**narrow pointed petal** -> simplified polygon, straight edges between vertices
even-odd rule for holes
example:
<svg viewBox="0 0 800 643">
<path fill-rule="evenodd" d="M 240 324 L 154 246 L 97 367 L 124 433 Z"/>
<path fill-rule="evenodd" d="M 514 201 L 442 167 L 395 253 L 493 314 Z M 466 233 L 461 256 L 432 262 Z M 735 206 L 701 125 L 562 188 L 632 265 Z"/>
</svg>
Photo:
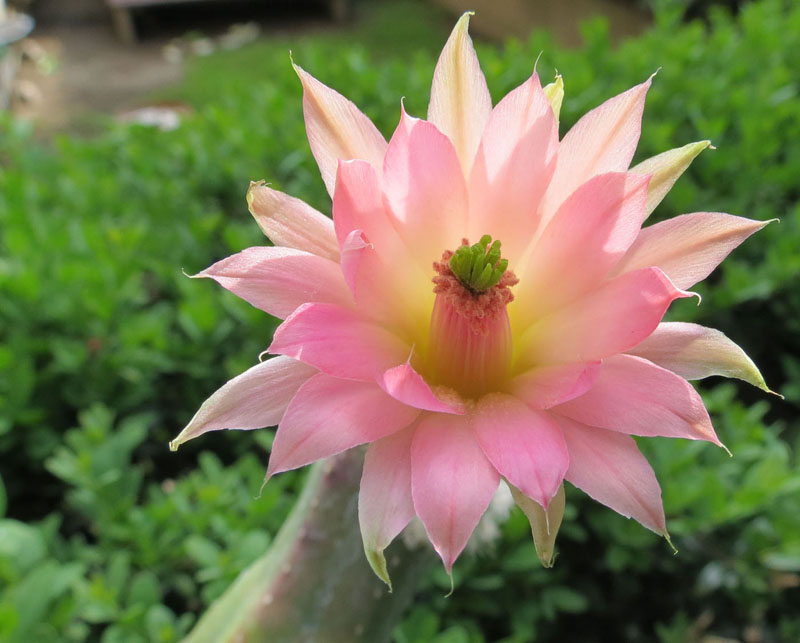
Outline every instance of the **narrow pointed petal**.
<svg viewBox="0 0 800 643">
<path fill-rule="evenodd" d="M 564 83 L 561 75 L 557 74 L 554 82 L 548 84 L 543 89 L 550 103 L 557 124 L 559 122 L 560 112 L 562 106 L 564 94 Z"/>
<path fill-rule="evenodd" d="M 405 363 L 387 370 L 377 381 L 383 390 L 397 400 L 416 408 L 436 412 L 456 414 L 461 415 L 465 413 L 463 402 L 451 393 L 450 399 L 440 399 L 425 381 L 420 374 L 416 372 L 410 364 Z"/>
<path fill-rule="evenodd" d="M 569 463 L 566 446 L 560 429 L 546 413 L 535 411 L 513 396 L 502 394 L 492 394 L 480 399 L 473 418 L 474 431 L 482 450 L 492 465 L 510 484 L 519 489 L 527 496 L 546 508 L 560 487 Z"/>
<path fill-rule="evenodd" d="M 337 454 L 355 446 L 381 439 L 410 425 L 419 414 L 418 410 L 396 401 L 371 383 L 340 379 L 319 373 L 302 385 L 289 405 L 280 423 L 271 451 L 267 476 L 303 466 L 317 460 Z"/>
<path fill-rule="evenodd" d="M 514 500 L 517 505 L 524 513 L 529 521 L 538 558 L 545 568 L 550 568 L 554 565 L 555 540 L 562 521 L 565 508 L 565 492 L 562 484 L 546 510 L 538 503 L 528 497 L 513 485 L 509 485 Z"/>
<path fill-rule="evenodd" d="M 311 365 L 332 376 L 355 380 L 373 381 L 388 369 L 405 361 L 411 348 L 390 332 L 364 319 L 356 311 L 329 304 L 310 303 L 300 306 L 275 332 L 269 352 L 289 356 Z"/>
<path fill-rule="evenodd" d="M 707 277 L 728 254 L 751 235 L 766 226 L 770 221 L 757 221 L 722 213 L 702 212 L 678 216 L 643 229 L 627 253 L 611 273 L 617 275 L 648 266 L 656 266 L 665 272 L 677 288 L 686 289 Z"/>
<path fill-rule="evenodd" d="M 545 199 L 545 211 L 550 214 L 554 213 L 563 201 L 578 187 L 595 175 L 607 172 L 624 171 L 628 169 L 640 137 L 642 116 L 646 94 L 651 84 L 651 78 L 643 83 L 605 102 L 582 117 L 565 136 L 559 148 L 557 166 Z"/>
<path fill-rule="evenodd" d="M 581 396 L 551 409 L 555 413 L 568 417 L 587 425 L 639 436 L 659 436 L 697 440 L 705 440 L 721 446 L 701 397 L 687 381 L 670 371 L 639 357 L 628 355 L 615 355 L 604 360 L 598 377 L 591 389 Z"/>
<path fill-rule="evenodd" d="M 305 302 L 318 302 L 336 304 L 346 307 L 352 305 L 352 299 L 342 275 L 339 264 L 324 257 L 285 247 L 253 247 L 219 261 L 194 276 L 212 278 L 218 283 L 252 305 L 278 318 L 284 319 Z"/>
<path fill-rule="evenodd" d="M 767 392 L 771 392 L 764 379 L 756 366 L 743 350 L 720 331 L 695 324 L 678 322 L 662 322 L 653 333 L 642 342 L 628 351 L 628 353 L 644 358 L 688 380 L 700 379 L 714 375 L 741 379 Z"/>
<path fill-rule="evenodd" d="M 477 240 L 485 233 L 503 241 L 503 254 L 513 265 L 526 247 L 539 223 L 537 210 L 555 168 L 558 134 L 556 122 L 549 102 L 541 87 L 538 77 L 534 74 L 530 79 L 508 94 L 494 109 L 484 132 L 470 176 L 469 185 L 469 238 Z"/>
<path fill-rule="evenodd" d="M 318 164 L 323 180 L 330 195 L 333 196 L 337 169 L 339 159 L 362 159 L 367 161 L 380 171 L 387 146 L 386 141 L 368 117 L 361 112 L 353 103 L 334 90 L 323 84 L 297 65 L 293 65 L 303 86 L 303 108 L 307 133 L 312 152 Z"/>
<path fill-rule="evenodd" d="M 660 488 L 652 468 L 639 450 L 634 440 L 630 436 L 585 425 L 563 417 L 555 417 L 563 431 L 570 457 L 570 466 L 566 474 L 566 479 L 594 499 L 626 517 L 635 519 L 644 526 L 660 535 L 667 536 L 665 519 Z"/>
<path fill-rule="evenodd" d="M 395 220 L 398 233 L 408 247 L 412 249 L 418 264 L 426 271 L 430 271 L 432 263 L 440 258 L 443 250 L 459 244 L 466 228 L 467 212 L 467 196 L 465 180 L 452 144 L 433 124 L 408 116 L 404 111 L 400 122 L 390 142 L 385 159 L 383 179 L 384 197 Z"/>
<path fill-rule="evenodd" d="M 533 409 L 544 410 L 568 401 L 585 393 L 594 383 L 599 373 L 600 361 L 594 361 L 585 363 L 561 364 L 537 367 L 514 377 L 509 384 L 509 391 Z"/>
<path fill-rule="evenodd" d="M 468 31 L 470 12 L 459 19 L 444 48 L 435 69 L 427 118 L 453 142 L 465 176 L 468 176 L 481 136 L 492 109 L 491 97 Z"/>
<path fill-rule="evenodd" d="M 675 288 L 659 268 L 646 268 L 633 273 L 628 273 L 608 282 L 600 289 L 546 317 L 528 330 L 521 338 L 520 353 L 531 364 L 549 364 L 582 362 L 598 360 L 632 348 L 654 331 L 672 300 L 690 295 Z"/>
<path fill-rule="evenodd" d="M 415 427 L 409 427 L 372 443 L 366 452 L 359 495 L 359 519 L 363 543 L 367 559 L 376 575 L 392 588 L 383 551 L 415 516 L 411 490 L 411 444 Z"/>
<path fill-rule="evenodd" d="M 298 249 L 336 261 L 339 257 L 339 251 L 334 232 L 333 221 L 301 200 L 273 189 L 261 182 L 251 182 L 247 195 L 248 207 L 262 231 L 275 245 Z"/>
<path fill-rule="evenodd" d="M 682 147 L 667 151 L 644 161 L 631 169 L 632 173 L 651 176 L 648 192 L 645 219 L 649 216 L 663 199 L 678 179 L 700 153 L 711 145 L 710 141 L 706 140 L 688 144 Z"/>
<path fill-rule="evenodd" d="M 646 200 L 648 177 L 621 172 L 597 175 L 580 187 L 563 203 L 533 247 L 526 265 L 520 272 L 520 278 L 525 288 L 520 288 L 514 307 L 514 317 L 525 327 L 533 320 L 557 309 L 596 287 L 625 253 L 639 234 Z M 575 269 L 576 256 L 580 258 L 580 270 Z"/>
<path fill-rule="evenodd" d="M 275 425 L 280 421 L 290 401 L 302 384 L 317 372 L 315 368 L 287 357 L 275 357 L 252 367 L 226 383 L 205 401 L 189 423 L 170 444 L 170 449 L 174 451 L 183 443 L 207 432 L 223 429 L 251 430 Z"/>
<path fill-rule="evenodd" d="M 421 421 L 414 435 L 411 449 L 412 493 L 415 511 L 421 520 L 434 547 L 441 558 L 448 573 L 452 574 L 452 567 L 489 504 L 499 484 L 500 476 L 489 462 L 480 447 L 465 416 L 427 414 Z"/>
</svg>

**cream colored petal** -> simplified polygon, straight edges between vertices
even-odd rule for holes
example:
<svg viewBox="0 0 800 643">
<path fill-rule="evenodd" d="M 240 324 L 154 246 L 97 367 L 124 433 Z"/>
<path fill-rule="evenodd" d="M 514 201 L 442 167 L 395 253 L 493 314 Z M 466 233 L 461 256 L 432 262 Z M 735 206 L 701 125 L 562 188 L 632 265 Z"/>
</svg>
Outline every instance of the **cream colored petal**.
<svg viewBox="0 0 800 643">
<path fill-rule="evenodd" d="M 524 495 L 520 490 L 509 484 L 512 495 L 517 506 L 524 512 L 530 523 L 537 555 L 544 567 L 550 568 L 554 565 L 555 540 L 562 521 L 565 508 L 565 494 L 563 484 L 552 499 L 546 512 L 538 503 Z"/>
<path fill-rule="evenodd" d="M 564 83 L 561 75 L 557 74 L 554 81 L 543 88 L 544 91 L 551 104 L 556 121 L 558 122 L 564 95 Z"/>
<path fill-rule="evenodd" d="M 651 174 L 652 176 L 649 186 L 646 210 L 646 217 L 650 215 L 667 194 L 677 180 L 700 153 L 711 145 L 710 141 L 706 140 L 689 144 L 660 154 L 650 158 L 635 166 L 629 171 L 639 174 Z"/>
<path fill-rule="evenodd" d="M 491 97 L 468 31 L 469 19 L 472 12 L 467 12 L 459 19 L 444 48 L 435 69 L 427 118 L 450 138 L 456 150 L 465 175 L 468 176 L 485 126 L 492 110 Z"/>
</svg>

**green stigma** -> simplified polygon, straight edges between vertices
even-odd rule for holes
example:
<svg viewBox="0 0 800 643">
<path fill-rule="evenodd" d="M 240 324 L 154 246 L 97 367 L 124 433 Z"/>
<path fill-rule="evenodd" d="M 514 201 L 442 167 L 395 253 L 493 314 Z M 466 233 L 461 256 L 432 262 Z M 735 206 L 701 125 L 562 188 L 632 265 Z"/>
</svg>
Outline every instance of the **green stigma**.
<svg viewBox="0 0 800 643">
<path fill-rule="evenodd" d="M 479 242 L 471 246 L 463 245 L 455 251 L 449 262 L 450 269 L 465 287 L 474 292 L 479 292 L 487 290 L 499 283 L 508 266 L 508 260 L 501 258 L 501 243 L 498 239 L 493 242 L 490 235 L 483 235 Z"/>
</svg>

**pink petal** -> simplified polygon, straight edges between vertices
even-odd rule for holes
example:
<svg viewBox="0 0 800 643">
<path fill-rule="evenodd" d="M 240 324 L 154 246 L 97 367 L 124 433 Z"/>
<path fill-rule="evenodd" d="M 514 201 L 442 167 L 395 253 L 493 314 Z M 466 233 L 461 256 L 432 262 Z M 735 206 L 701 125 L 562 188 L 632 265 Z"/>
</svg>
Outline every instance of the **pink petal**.
<svg viewBox="0 0 800 643">
<path fill-rule="evenodd" d="M 548 99 L 541 87 L 538 77 L 534 74 L 529 80 L 506 96 L 494 109 L 483 136 L 469 180 L 470 206 L 469 238 L 474 242 L 487 233 L 503 242 L 503 254 L 513 266 L 527 246 L 539 222 L 537 209 L 555 168 L 558 134 L 557 125 Z"/>
<path fill-rule="evenodd" d="M 675 374 L 644 359 L 630 355 L 615 355 L 604 360 L 598 377 L 591 389 L 583 395 L 556 407 L 552 411 L 588 425 L 629 434 L 644 436 L 658 436 L 704 440 L 720 445 L 701 397 L 687 381 Z"/>
<path fill-rule="evenodd" d="M 337 92 L 323 84 L 298 66 L 294 66 L 303 86 L 303 107 L 307 133 L 312 152 L 320 169 L 323 180 L 330 195 L 334 193 L 336 174 L 339 159 L 362 159 L 367 161 L 380 171 L 387 145 L 385 139 L 370 120 L 350 101 Z"/>
<path fill-rule="evenodd" d="M 444 48 L 435 69 L 428 112 L 428 120 L 436 125 L 452 141 L 463 168 L 464 176 L 468 175 L 482 133 L 492 109 L 491 97 L 471 40 L 468 34 L 469 13 L 464 13 L 457 23 Z"/>
<path fill-rule="evenodd" d="M 283 320 L 304 302 L 321 302 L 348 306 L 352 305 L 352 298 L 343 279 L 339 264 L 325 258 L 298 250 L 282 247 L 252 247 L 220 261 L 194 276 L 212 278 L 224 287 L 254 306 Z"/>
<path fill-rule="evenodd" d="M 522 338 L 520 352 L 530 364 L 544 364 L 586 362 L 604 358 L 631 348 L 648 336 L 660 322 L 668 306 L 674 299 L 688 296 L 688 292 L 678 291 L 658 268 L 648 268 L 624 275 L 608 282 L 596 291 L 543 319 L 529 329 Z"/>
<path fill-rule="evenodd" d="M 642 342 L 629 350 L 628 353 L 644 358 L 689 380 L 700 379 L 714 375 L 737 378 L 743 380 L 768 392 L 770 391 L 757 367 L 742 349 L 720 331 L 695 324 L 678 322 L 663 322 Z"/>
<path fill-rule="evenodd" d="M 376 574 L 391 587 L 383 551 L 404 528 L 415 515 L 411 491 L 411 443 L 414 433 L 414 427 L 409 427 L 370 444 L 365 457 L 358 502 L 361 533 L 367 558 Z"/>
<path fill-rule="evenodd" d="M 462 551 L 479 520 L 487 508 L 499 484 L 499 475 L 484 455 L 465 416 L 426 414 L 415 432 L 411 448 L 412 490 L 415 511 L 421 520 L 434 547 L 441 558 L 448 573 L 452 573 L 453 563 Z"/>
<path fill-rule="evenodd" d="M 406 360 L 411 348 L 390 332 L 366 320 L 355 311 L 330 304 L 303 304 L 276 329 L 269 353 L 286 355 L 307 363 L 332 376 L 350 379 L 373 381 L 388 369 Z"/>
<path fill-rule="evenodd" d="M 289 405 L 280 423 L 271 451 L 267 476 L 306 465 L 317 460 L 331 456 L 358 445 L 378 440 L 411 424 L 419 414 L 418 410 L 394 400 L 373 383 L 339 379 L 320 373 L 311 378 L 299 389 Z"/>
<path fill-rule="evenodd" d="M 339 257 L 339 251 L 334 232 L 333 221 L 301 200 L 272 189 L 260 182 L 252 182 L 247 194 L 248 206 L 258 225 L 265 234 L 275 245 L 298 249 L 336 261 Z"/>
<path fill-rule="evenodd" d="M 584 394 L 594 383 L 599 373 L 600 361 L 572 364 L 560 364 L 533 368 L 513 378 L 509 385 L 509 391 L 516 397 L 520 399 L 533 409 L 546 409 Z"/>
<path fill-rule="evenodd" d="M 275 425 L 280 421 L 290 401 L 301 385 L 317 372 L 315 368 L 286 357 L 275 357 L 254 366 L 226 383 L 205 401 L 189 423 L 170 444 L 170 449 L 175 450 L 183 443 L 207 432 L 223 429 L 237 429 L 248 430 Z"/>
<path fill-rule="evenodd" d="M 678 288 L 686 289 L 705 278 L 735 248 L 753 233 L 766 226 L 769 222 L 757 221 L 721 213 L 702 212 L 678 216 L 643 229 L 636 241 L 614 270 L 612 274 L 620 274 L 648 266 L 656 266 L 662 269 Z"/>
<path fill-rule="evenodd" d="M 561 486 L 569 461 L 565 442 L 560 429 L 546 413 L 532 410 L 516 397 L 503 394 L 491 394 L 481 399 L 477 406 L 473 419 L 474 430 L 482 450 L 495 469 L 515 487 L 546 509 L 550 501 Z"/>
<path fill-rule="evenodd" d="M 531 250 L 530 257 L 520 277 L 526 288 L 520 288 L 515 308 L 519 311 L 520 323 L 524 324 L 573 300 L 599 284 L 613 265 L 621 258 L 639 233 L 644 213 L 649 177 L 615 172 L 596 176 L 581 186 L 563 203 Z M 580 270 L 575 267 L 576 257 L 580 257 Z"/>
<path fill-rule="evenodd" d="M 378 382 L 382 389 L 395 399 L 416 408 L 436 412 L 456 414 L 460 415 L 466 412 L 462 401 L 450 395 L 450 399 L 439 399 L 422 377 L 417 373 L 410 364 L 405 363 L 387 370 L 379 379 Z"/>
<path fill-rule="evenodd" d="M 566 479 L 594 499 L 626 517 L 633 518 L 646 527 L 661 535 L 667 535 L 660 487 L 651 467 L 630 436 L 584 425 L 569 419 L 556 416 L 556 420 L 562 429 L 569 453 L 570 465 L 566 473 Z"/>
<path fill-rule="evenodd" d="M 576 189 L 595 175 L 608 172 L 627 170 L 633 157 L 640 136 L 642 116 L 646 94 L 651 84 L 651 78 L 647 81 L 611 99 L 584 115 L 563 138 L 558 153 L 558 163 L 545 199 L 545 209 L 547 213 L 554 213 L 563 201 Z"/>
<path fill-rule="evenodd" d="M 359 231 L 358 237 L 352 238 L 348 244 L 348 256 L 342 258 L 342 265 L 352 288 L 358 308 L 371 318 L 389 323 L 394 327 L 403 328 L 407 331 L 415 325 L 419 319 L 429 317 L 433 298 L 432 287 L 420 296 L 419 284 L 430 283 L 430 264 L 423 270 L 398 236 L 384 207 L 382 192 L 376 172 L 367 162 L 355 160 L 340 163 L 333 203 L 333 212 L 337 236 L 342 247 L 354 231 Z"/>
<path fill-rule="evenodd" d="M 432 262 L 440 260 L 443 251 L 459 246 L 466 228 L 467 204 L 465 180 L 452 143 L 431 123 L 410 117 L 403 111 L 400 123 L 391 140 L 385 157 L 383 178 L 384 196 L 395 221 L 398 233 L 423 269 L 430 273 Z"/>
</svg>

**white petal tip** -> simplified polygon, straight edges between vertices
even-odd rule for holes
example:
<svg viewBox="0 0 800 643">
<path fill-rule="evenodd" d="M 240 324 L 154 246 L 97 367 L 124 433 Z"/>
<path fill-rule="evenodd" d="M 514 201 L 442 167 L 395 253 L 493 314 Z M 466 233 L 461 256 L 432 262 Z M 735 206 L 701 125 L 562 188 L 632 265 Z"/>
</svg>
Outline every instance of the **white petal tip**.
<svg viewBox="0 0 800 643">
<path fill-rule="evenodd" d="M 373 571 L 379 579 L 385 583 L 388 587 L 389 592 L 392 593 L 393 590 L 390 577 L 388 571 L 385 557 L 382 550 L 374 549 L 375 550 L 365 548 L 365 553 L 368 561 Z"/>
<path fill-rule="evenodd" d="M 168 445 L 171 452 L 173 452 L 177 451 L 181 443 L 178 439 L 177 439 L 170 441 Z"/>
</svg>

